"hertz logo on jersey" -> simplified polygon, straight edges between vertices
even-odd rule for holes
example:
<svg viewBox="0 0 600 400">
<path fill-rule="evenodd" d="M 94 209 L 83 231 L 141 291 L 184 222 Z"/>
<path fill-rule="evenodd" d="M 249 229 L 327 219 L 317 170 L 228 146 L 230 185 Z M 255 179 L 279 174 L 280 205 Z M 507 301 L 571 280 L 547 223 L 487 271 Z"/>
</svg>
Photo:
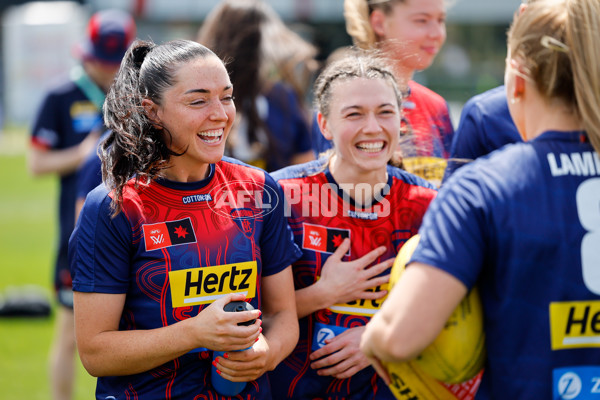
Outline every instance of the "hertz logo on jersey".
<svg viewBox="0 0 600 400">
<path fill-rule="evenodd" d="M 555 302 L 551 303 L 549 308 L 550 316 L 551 342 L 553 350 L 579 348 L 600 347 L 600 301 L 578 301 L 574 302 Z"/>
<path fill-rule="evenodd" d="M 340 314 L 358 315 L 371 317 L 378 311 L 384 301 L 387 297 L 387 295 L 380 299 L 369 300 L 365 299 L 359 299 L 343 304 L 336 304 L 327 308 L 330 310 Z M 384 290 L 388 290 L 388 284 L 386 284 L 369 289 L 368 291 L 377 292 Z"/>
<path fill-rule="evenodd" d="M 257 266 L 256 260 L 248 262 L 173 271 L 169 272 L 169 277 L 173 308 L 190 306 L 210 303 L 226 294 L 235 293 L 243 293 L 248 299 L 256 296 Z"/>
</svg>

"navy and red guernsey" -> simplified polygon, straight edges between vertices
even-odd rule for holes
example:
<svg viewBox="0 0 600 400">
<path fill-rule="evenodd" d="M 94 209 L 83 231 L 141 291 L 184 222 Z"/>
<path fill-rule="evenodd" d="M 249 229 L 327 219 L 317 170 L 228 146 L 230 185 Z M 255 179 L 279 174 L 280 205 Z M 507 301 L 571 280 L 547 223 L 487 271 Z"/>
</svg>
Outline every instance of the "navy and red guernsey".
<svg viewBox="0 0 600 400">
<path fill-rule="evenodd" d="M 271 177 L 263 171 L 227 158 L 210 167 L 210 175 L 200 182 L 182 183 L 158 179 L 136 187 L 132 179 L 126 187 L 123 198 L 123 211 L 111 219 L 111 204 L 112 196 L 102 184 L 89 194 L 70 242 L 70 256 L 74 290 L 83 292 L 127 294 L 119 329 L 127 330 L 160 328 L 194 316 L 216 299 L 229 293 L 244 293 L 255 308 L 261 309 L 261 277 L 279 273 L 302 254 L 295 244 L 283 213 L 283 199 L 278 187 Z M 212 351 L 200 348 L 152 370 L 134 375 L 98 378 L 96 399 L 224 399 L 212 387 L 210 381 Z M 271 399 L 268 378 L 264 376 L 248 384 L 240 395 L 245 399 Z"/>
<path fill-rule="evenodd" d="M 295 287 L 299 289 L 312 285 L 320 276 L 324 263 L 345 238 L 350 238 L 351 246 L 343 261 L 356 260 L 381 245 L 388 249 L 375 263 L 394 258 L 404 243 L 418 231 L 425 211 L 436 194 L 434 186 L 425 180 L 394 167 L 387 166 L 388 180 L 380 195 L 367 207 L 360 206 L 337 185 L 326 165 L 327 160 L 321 159 L 312 162 L 283 169 L 272 174 L 281 186 L 286 198 L 286 214 L 294 235 L 295 242 L 303 250 L 302 258 L 293 264 Z M 394 399 L 393 395 L 372 367 L 365 368 L 351 378 L 342 380 L 327 376 L 320 376 L 310 366 L 309 354 L 323 346 L 325 340 L 351 327 L 364 326 L 379 308 L 383 300 L 357 300 L 320 310 L 300 320 L 300 340 L 293 353 L 271 373 L 270 377 L 274 398 L 315 399 Z M 384 290 L 384 286 L 373 290 Z"/>
</svg>

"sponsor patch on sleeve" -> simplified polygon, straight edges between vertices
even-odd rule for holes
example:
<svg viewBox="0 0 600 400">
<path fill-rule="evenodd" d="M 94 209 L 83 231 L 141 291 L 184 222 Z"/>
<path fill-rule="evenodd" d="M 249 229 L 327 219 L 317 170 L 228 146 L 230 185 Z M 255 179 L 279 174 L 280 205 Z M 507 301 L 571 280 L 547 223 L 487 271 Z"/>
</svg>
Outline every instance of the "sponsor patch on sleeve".
<svg viewBox="0 0 600 400">
<path fill-rule="evenodd" d="M 552 350 L 580 348 L 600 347 L 600 301 L 577 301 L 573 302 L 554 302 L 550 304 L 549 310 L 550 316 L 551 342 Z"/>
<path fill-rule="evenodd" d="M 233 293 L 242 293 L 248 298 L 256 297 L 257 271 L 257 265 L 256 261 L 245 262 L 215 266 L 178 270 L 169 272 L 169 278 L 173 308 L 204 304 L 208 304 L 225 295 Z"/>
</svg>

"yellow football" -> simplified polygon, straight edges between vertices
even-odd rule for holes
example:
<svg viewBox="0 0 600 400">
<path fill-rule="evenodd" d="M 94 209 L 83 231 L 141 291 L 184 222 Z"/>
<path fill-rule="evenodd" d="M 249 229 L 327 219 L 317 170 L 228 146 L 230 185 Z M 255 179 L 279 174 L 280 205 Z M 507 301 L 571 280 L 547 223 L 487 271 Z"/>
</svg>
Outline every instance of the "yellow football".
<svg viewBox="0 0 600 400">
<path fill-rule="evenodd" d="M 423 371 L 414 360 L 403 363 L 383 363 L 389 374 L 391 379 L 391 383 L 389 387 L 391 391 L 397 399 L 436 400 L 456 400 L 460 398 L 454 394 L 450 386 L 435 379 Z"/>
<path fill-rule="evenodd" d="M 411 361 L 413 367 L 404 365 L 410 363 L 388 364 L 388 371 L 397 375 L 406 375 L 407 368 L 416 368 L 433 378 L 445 383 L 458 383 L 467 381 L 476 376 L 484 366 L 485 354 L 482 307 L 477 288 L 473 288 L 465 297 L 454 311 L 441 332 L 432 344 L 427 347 L 417 358 Z M 390 291 L 402 274 L 419 241 L 419 235 L 415 235 L 404 244 L 396 258 L 392 268 L 389 287 Z"/>
</svg>

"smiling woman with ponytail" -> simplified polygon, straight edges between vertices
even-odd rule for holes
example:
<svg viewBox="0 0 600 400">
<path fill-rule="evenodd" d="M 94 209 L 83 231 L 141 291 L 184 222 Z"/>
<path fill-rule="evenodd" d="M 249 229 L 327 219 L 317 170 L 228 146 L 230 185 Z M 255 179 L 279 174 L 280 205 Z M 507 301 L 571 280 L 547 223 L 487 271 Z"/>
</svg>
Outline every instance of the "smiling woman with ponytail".
<svg viewBox="0 0 600 400">
<path fill-rule="evenodd" d="M 193 41 L 177 40 L 161 44 L 138 40 L 130 46 L 104 104 L 105 122 L 111 133 L 102 146 L 103 184 L 88 194 L 70 243 L 70 263 L 73 279 L 76 340 L 82 363 L 90 374 L 98 377 L 96 398 L 190 399 L 222 397 L 211 383 L 211 372 L 233 382 L 248 382 L 240 395 L 250 400 L 271 399 L 266 371 L 272 370 L 294 348 L 298 335 L 291 264 L 300 254 L 283 214 L 282 195 L 273 179 L 264 171 L 222 156 L 235 116 L 232 85 L 223 62 L 211 50 Z M 234 301 L 245 301 L 254 306 L 237 313 L 224 312 L 224 305 Z M 253 193 L 262 205 L 247 197 L 246 193 Z M 223 201 L 223 196 L 231 192 L 231 199 Z M 212 361 L 215 352 L 223 354 Z"/>
</svg>

